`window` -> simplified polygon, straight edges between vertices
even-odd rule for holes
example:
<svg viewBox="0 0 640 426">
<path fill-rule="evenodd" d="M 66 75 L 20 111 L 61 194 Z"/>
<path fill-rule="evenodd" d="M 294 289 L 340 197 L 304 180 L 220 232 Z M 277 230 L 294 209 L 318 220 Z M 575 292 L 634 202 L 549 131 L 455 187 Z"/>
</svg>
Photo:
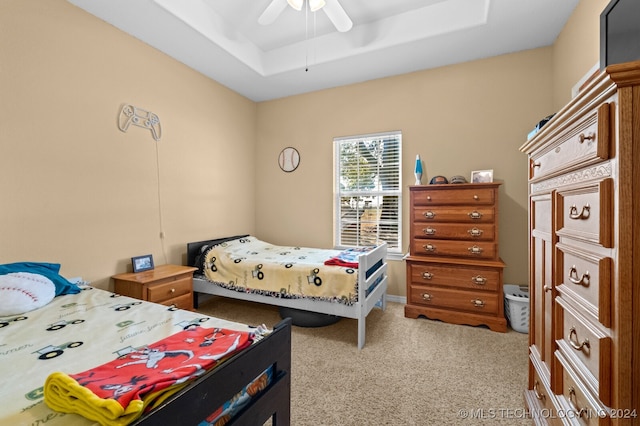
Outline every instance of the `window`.
<svg viewBox="0 0 640 426">
<path fill-rule="evenodd" d="M 334 239 L 336 247 L 361 247 L 383 242 L 388 242 L 388 253 L 401 253 L 402 242 L 401 211 L 402 202 L 401 169 L 401 131 L 339 138 L 334 139 L 334 165 L 335 169 L 334 204 L 335 215 L 334 224 Z"/>
</svg>

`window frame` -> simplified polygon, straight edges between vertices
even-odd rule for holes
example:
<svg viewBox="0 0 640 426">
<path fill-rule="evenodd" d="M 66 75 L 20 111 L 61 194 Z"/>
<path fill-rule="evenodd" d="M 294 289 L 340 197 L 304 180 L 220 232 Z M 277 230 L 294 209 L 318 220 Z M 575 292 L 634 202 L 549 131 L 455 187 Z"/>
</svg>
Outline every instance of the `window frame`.
<svg viewBox="0 0 640 426">
<path fill-rule="evenodd" d="M 343 197 L 393 196 L 397 198 L 397 247 L 389 247 L 387 251 L 390 258 L 402 258 L 403 254 L 402 250 L 403 244 L 402 210 L 403 206 L 402 175 L 402 131 L 392 131 L 375 133 L 341 137 L 337 137 L 333 139 L 334 160 L 334 197 L 333 201 L 334 213 L 333 228 L 334 226 L 334 247 L 338 249 L 343 249 L 357 246 L 341 244 L 342 238 L 342 219 L 341 215 L 342 211 L 341 201 Z M 397 188 L 390 190 L 382 190 L 346 191 L 342 189 L 340 184 L 341 172 L 341 153 L 340 144 L 346 141 L 363 140 L 375 141 L 390 136 L 398 139 L 397 164 Z M 359 218 L 357 223 L 360 224 Z"/>
</svg>

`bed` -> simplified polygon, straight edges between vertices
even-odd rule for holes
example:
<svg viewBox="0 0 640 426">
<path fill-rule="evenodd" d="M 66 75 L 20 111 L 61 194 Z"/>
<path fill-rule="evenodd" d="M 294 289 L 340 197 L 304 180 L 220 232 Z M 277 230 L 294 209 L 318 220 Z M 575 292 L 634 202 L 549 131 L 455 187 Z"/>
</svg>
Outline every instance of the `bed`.
<svg viewBox="0 0 640 426">
<path fill-rule="evenodd" d="M 187 264 L 199 268 L 194 274 L 195 305 L 197 306 L 199 294 L 207 294 L 262 303 L 307 312 L 356 319 L 358 324 L 357 348 L 362 349 L 365 343 L 367 315 L 375 308 L 385 309 L 387 285 L 386 243 L 366 248 L 341 250 L 278 246 L 262 241 L 252 235 L 241 235 L 187 243 Z M 348 278 L 348 283 L 342 285 L 339 295 L 331 277 L 337 274 Z M 275 278 L 269 284 L 267 277 Z"/>
<path fill-rule="evenodd" d="M 191 368 L 197 357 L 185 364 L 188 355 L 175 351 L 161 360 L 175 360 L 185 372 L 187 366 L 199 373 L 189 373 L 176 391 L 156 400 L 154 409 L 125 423 L 139 425 L 203 425 L 208 424 L 261 425 L 271 419 L 273 425 L 290 425 L 291 319 L 285 319 L 271 329 L 263 326 L 253 327 L 167 306 L 142 301 L 95 288 L 80 282 L 77 292 L 57 295 L 46 304 L 26 312 L 7 315 L 7 311 L 0 313 L 0 361 L 3 383 L 0 393 L 0 424 L 94 425 L 98 423 L 77 414 L 67 414 L 48 408 L 54 394 L 49 383 L 60 371 L 70 374 L 93 372 L 116 360 L 141 360 L 142 348 L 154 348 L 156 343 L 194 332 L 207 337 L 207 344 L 216 345 L 225 341 L 221 334 L 251 336 L 244 347 L 230 345 L 228 351 L 214 359 L 211 369 Z M 13 285 L 1 283 L 12 274 L 6 274 L 0 269 L 0 298 Z M 165 373 L 167 364 L 159 363 Z M 201 350 L 210 350 L 201 343 Z"/>
</svg>

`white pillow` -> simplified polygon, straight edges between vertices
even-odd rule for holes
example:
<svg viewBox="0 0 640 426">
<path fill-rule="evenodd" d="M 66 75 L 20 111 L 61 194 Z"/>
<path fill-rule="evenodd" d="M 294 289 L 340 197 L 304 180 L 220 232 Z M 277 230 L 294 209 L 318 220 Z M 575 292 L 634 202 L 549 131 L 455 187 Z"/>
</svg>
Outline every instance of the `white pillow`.
<svg viewBox="0 0 640 426">
<path fill-rule="evenodd" d="M 0 316 L 6 316 L 22 314 L 41 307 L 49 303 L 55 296 L 55 286 L 53 282 L 45 276 L 37 274 L 22 272 L 16 272 L 3 275 L 0 275 Z"/>
</svg>

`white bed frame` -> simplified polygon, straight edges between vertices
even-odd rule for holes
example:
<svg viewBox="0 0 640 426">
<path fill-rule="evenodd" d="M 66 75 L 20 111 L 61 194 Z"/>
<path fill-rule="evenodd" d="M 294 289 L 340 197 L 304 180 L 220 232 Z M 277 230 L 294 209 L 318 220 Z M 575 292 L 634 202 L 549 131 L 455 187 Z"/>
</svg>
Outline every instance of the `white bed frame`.
<svg viewBox="0 0 640 426">
<path fill-rule="evenodd" d="M 386 256 L 387 252 L 387 244 L 385 243 L 372 250 L 359 256 L 358 277 L 358 301 L 352 305 L 322 301 L 316 301 L 304 298 L 294 299 L 281 298 L 252 293 L 246 293 L 228 289 L 219 286 L 201 276 L 194 276 L 193 284 L 195 293 L 202 293 L 279 306 L 348 318 L 357 319 L 358 323 L 358 349 L 362 349 L 365 343 L 366 327 L 366 317 L 373 308 L 377 306 L 384 310 L 386 309 L 386 295 L 388 282 Z M 375 266 L 382 260 L 381 266 L 367 278 L 366 273 Z M 367 296 L 366 292 L 378 279 L 379 281 Z"/>
</svg>

